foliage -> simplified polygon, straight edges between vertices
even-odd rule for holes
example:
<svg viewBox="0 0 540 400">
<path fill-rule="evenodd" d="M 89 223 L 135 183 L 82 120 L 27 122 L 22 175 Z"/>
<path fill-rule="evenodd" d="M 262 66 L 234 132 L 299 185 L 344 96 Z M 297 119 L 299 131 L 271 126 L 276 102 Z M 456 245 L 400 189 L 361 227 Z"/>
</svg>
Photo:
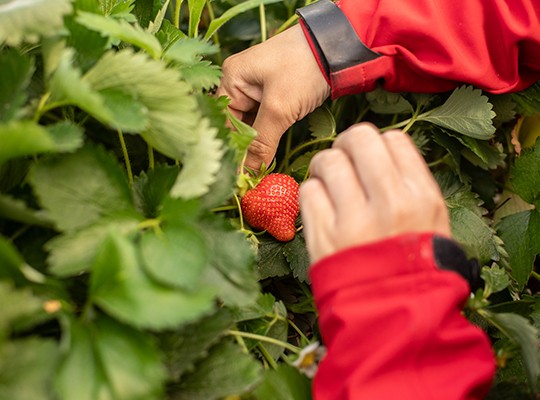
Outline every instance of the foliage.
<svg viewBox="0 0 540 400">
<path fill-rule="evenodd" d="M 294 9 L 304 3 L 270 0 L 219 2 L 170 0 L 0 0 L 0 300 L 9 305 L 0 316 L 0 398 L 19 399 L 310 399 L 310 380 L 292 366 L 302 347 L 320 340 L 308 273 L 309 259 L 301 229 L 291 242 L 280 243 L 264 232 L 253 232 L 243 221 L 237 200 L 248 184 L 238 171 L 255 131 L 226 113 L 227 101 L 209 95 L 219 81 L 222 58 L 287 27 L 294 19 Z M 468 85 L 440 95 L 375 92 L 330 101 L 289 130 L 279 149 L 275 169 L 302 181 L 307 176 L 309 162 L 317 152 L 329 146 L 339 132 L 358 120 L 370 121 L 383 129 L 402 128 L 410 133 L 431 168 L 447 203 L 454 236 L 481 265 L 484 286 L 471 297 L 465 314 L 489 333 L 501 367 L 490 398 L 522 398 L 525 389 L 515 383 L 529 381 L 529 392 L 536 392 L 540 371 L 537 346 L 540 325 L 537 260 L 540 250 L 540 144 L 534 131 L 540 110 L 537 84 L 526 91 L 509 96 L 489 96 Z"/>
</svg>

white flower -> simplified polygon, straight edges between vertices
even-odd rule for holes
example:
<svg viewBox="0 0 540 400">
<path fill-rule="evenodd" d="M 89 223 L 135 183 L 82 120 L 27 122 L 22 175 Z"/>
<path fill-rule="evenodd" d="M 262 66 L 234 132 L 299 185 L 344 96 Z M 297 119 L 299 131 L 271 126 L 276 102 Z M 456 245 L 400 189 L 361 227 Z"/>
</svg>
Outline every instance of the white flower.
<svg viewBox="0 0 540 400">
<path fill-rule="evenodd" d="M 320 342 L 314 342 L 302 349 L 299 355 L 297 360 L 292 363 L 292 365 L 299 369 L 303 373 L 310 378 L 314 377 L 318 367 L 318 364 L 322 359 L 326 353 L 326 348 L 318 343 Z"/>
</svg>

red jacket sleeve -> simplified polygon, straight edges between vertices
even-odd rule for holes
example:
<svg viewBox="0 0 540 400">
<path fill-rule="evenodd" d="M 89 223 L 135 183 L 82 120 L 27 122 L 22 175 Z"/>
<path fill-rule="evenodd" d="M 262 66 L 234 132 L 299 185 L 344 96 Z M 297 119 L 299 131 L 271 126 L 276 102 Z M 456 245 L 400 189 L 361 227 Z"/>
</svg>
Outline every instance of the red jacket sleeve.
<svg viewBox="0 0 540 400">
<path fill-rule="evenodd" d="M 491 387 L 495 368 L 495 361 L 489 340 L 482 330 L 468 322 L 460 311 L 470 292 L 467 282 L 456 272 L 438 269 L 434 260 L 432 234 L 415 235 L 411 234 L 343 251 L 320 261 L 310 269 L 312 287 L 319 313 L 319 325 L 327 353 L 315 375 L 313 389 L 315 400 L 347 400 L 366 399 L 389 400 L 482 400 Z"/>
<path fill-rule="evenodd" d="M 450 90 L 463 83 L 471 84 L 492 93 L 519 91 L 540 80 L 540 2 L 536 0 L 484 0 L 480 1 L 460 0 L 353 0 L 338 0 L 336 5 L 346 18 L 360 41 L 379 57 L 328 71 L 323 70 L 331 85 L 333 98 L 348 94 L 371 91 L 380 81 L 385 89 L 396 92 L 438 92 Z M 301 19 L 304 29 L 318 59 L 324 58 L 325 54 L 315 50 L 319 26 L 309 26 L 311 22 Z M 323 28 L 322 36 L 332 36 L 332 30 Z M 320 7 L 329 0 L 322 0 L 308 7 Z M 330 57 L 341 57 L 334 52 Z"/>
</svg>

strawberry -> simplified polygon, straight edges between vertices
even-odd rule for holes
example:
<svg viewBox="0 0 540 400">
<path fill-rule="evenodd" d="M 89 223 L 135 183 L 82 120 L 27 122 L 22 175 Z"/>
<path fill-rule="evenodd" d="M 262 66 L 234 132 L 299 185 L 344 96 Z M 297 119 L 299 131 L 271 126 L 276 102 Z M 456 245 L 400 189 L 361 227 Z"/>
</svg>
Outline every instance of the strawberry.
<svg viewBox="0 0 540 400">
<path fill-rule="evenodd" d="M 298 200 L 299 186 L 297 182 L 290 176 L 278 173 L 266 175 L 256 187 L 246 192 L 241 201 L 242 212 L 245 219 L 253 228 L 258 229 L 265 230 L 279 241 L 289 241 L 293 239 L 295 234 L 295 221 L 299 211 L 299 204 Z"/>
</svg>

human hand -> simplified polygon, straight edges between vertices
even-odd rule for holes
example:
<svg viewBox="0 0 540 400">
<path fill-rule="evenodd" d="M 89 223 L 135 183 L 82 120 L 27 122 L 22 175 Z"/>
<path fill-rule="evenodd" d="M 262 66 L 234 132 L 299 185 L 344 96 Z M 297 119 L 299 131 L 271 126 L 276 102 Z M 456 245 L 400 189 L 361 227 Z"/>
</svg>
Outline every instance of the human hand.
<svg viewBox="0 0 540 400">
<path fill-rule="evenodd" d="M 258 171 L 263 161 L 268 166 L 272 161 L 282 135 L 287 129 L 323 103 L 330 93 L 330 89 L 319 67 L 300 26 L 296 25 L 260 44 L 227 58 L 222 67 L 223 75 L 217 92 L 218 96 L 229 96 L 230 100 L 229 110 L 236 117 L 252 126 L 259 133 L 248 150 L 245 165 Z"/>
<path fill-rule="evenodd" d="M 449 237 L 451 233 L 448 214 L 441 192 L 418 150 L 407 134 L 397 130 L 382 134 L 374 127 L 368 124 L 358 124 L 341 133 L 331 149 L 321 151 L 312 159 L 310 167 L 311 177 L 300 187 L 300 202 L 307 247 L 313 263 L 324 257 L 343 249 L 384 239 L 410 232 L 430 232 Z"/>
</svg>

